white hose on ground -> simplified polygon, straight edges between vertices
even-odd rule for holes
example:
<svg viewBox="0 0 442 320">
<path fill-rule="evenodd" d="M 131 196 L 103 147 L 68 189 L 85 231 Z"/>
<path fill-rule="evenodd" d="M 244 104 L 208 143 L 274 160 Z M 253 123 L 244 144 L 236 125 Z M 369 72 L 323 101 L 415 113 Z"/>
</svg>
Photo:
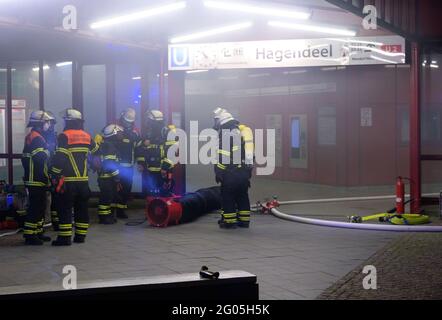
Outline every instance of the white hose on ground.
<svg viewBox="0 0 442 320">
<path fill-rule="evenodd" d="M 11 232 L 1 233 L 0 234 L 0 238 L 3 237 L 14 235 L 20 232 L 21 230 L 22 232 L 22 229 L 18 229 Z"/>
<path fill-rule="evenodd" d="M 379 231 L 407 232 L 442 232 L 442 226 L 417 226 L 397 225 L 375 224 L 370 224 L 354 223 L 334 221 L 301 217 L 299 216 L 286 214 L 281 212 L 274 207 L 271 211 L 273 215 L 279 218 L 290 221 L 306 224 L 328 227 L 354 229 L 364 230 Z"/>
<path fill-rule="evenodd" d="M 323 203 L 336 202 L 344 202 L 359 201 L 382 200 L 394 199 L 397 197 L 394 195 L 385 195 L 383 196 L 379 196 L 357 197 L 335 198 L 317 199 L 301 200 L 287 201 L 283 201 L 279 202 L 280 205 L 303 204 Z M 424 194 L 421 196 L 425 197 L 438 196 L 440 195 L 437 193 L 430 193 L 428 194 Z M 404 196 L 409 199 L 410 195 L 408 194 Z"/>
</svg>

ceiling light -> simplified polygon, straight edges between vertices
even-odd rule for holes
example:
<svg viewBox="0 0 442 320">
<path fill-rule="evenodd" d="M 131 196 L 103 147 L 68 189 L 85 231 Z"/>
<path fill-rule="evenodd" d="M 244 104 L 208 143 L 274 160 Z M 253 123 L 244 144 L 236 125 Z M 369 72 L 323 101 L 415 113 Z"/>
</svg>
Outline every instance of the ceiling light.
<svg viewBox="0 0 442 320">
<path fill-rule="evenodd" d="M 284 71 L 283 73 L 284 75 L 295 74 L 302 74 L 307 72 L 307 70 L 296 70 L 292 71 Z"/>
<path fill-rule="evenodd" d="M 217 79 L 219 80 L 235 80 L 240 78 L 237 76 L 222 76 Z"/>
<path fill-rule="evenodd" d="M 191 71 L 186 71 L 186 73 L 191 74 L 196 73 L 200 73 L 207 72 L 210 70 L 189 70 Z"/>
<path fill-rule="evenodd" d="M 288 23 L 276 21 L 268 21 L 268 25 L 273 27 L 277 27 L 295 30 L 306 31 L 321 33 L 338 35 L 345 36 L 350 36 L 352 37 L 357 35 L 355 31 L 333 27 L 314 25 L 306 24 Z"/>
<path fill-rule="evenodd" d="M 248 77 L 253 78 L 266 77 L 271 75 L 268 73 L 259 73 L 257 74 L 249 74 Z"/>
<path fill-rule="evenodd" d="M 57 63 L 56 65 L 57 67 L 61 67 L 65 66 L 72 65 L 72 62 L 70 61 L 68 61 L 66 62 Z"/>
<path fill-rule="evenodd" d="M 179 2 L 163 6 L 149 9 L 117 17 L 107 19 L 96 22 L 90 25 L 91 29 L 95 29 L 114 25 L 123 23 L 142 19 L 158 15 L 163 14 L 182 9 L 186 8 L 186 2 L 184 1 Z"/>
<path fill-rule="evenodd" d="M 169 41 L 172 43 L 184 42 L 186 41 L 198 39 L 207 37 L 220 34 L 226 33 L 239 30 L 248 28 L 252 26 L 254 24 L 251 22 L 244 22 L 246 23 L 241 23 L 227 26 L 208 30 L 187 35 L 174 37 Z"/>
<path fill-rule="evenodd" d="M 358 44 L 356 43 L 371 45 L 379 46 L 383 46 L 385 44 L 381 42 L 368 41 L 351 39 L 351 40 L 346 39 L 332 38 L 327 39 L 329 40 L 346 43 L 351 43 Z"/>
<path fill-rule="evenodd" d="M 268 6 L 266 7 L 243 3 L 224 1 L 204 1 L 204 5 L 209 8 L 224 10 L 256 14 L 261 15 L 278 17 L 291 18 L 303 20 L 307 20 L 311 17 L 311 13 L 307 12 L 297 11 L 280 8 L 276 8 Z"/>
<path fill-rule="evenodd" d="M 140 76 L 135 76 L 137 77 L 132 77 L 132 80 L 140 80 L 143 78 Z"/>
<path fill-rule="evenodd" d="M 44 65 L 43 68 L 43 70 L 47 70 L 50 69 L 49 65 Z M 39 67 L 36 67 L 31 70 L 35 71 L 39 71 Z"/>
<path fill-rule="evenodd" d="M 430 67 L 433 68 L 438 69 L 439 67 L 439 65 L 435 64 L 430 64 Z"/>
</svg>

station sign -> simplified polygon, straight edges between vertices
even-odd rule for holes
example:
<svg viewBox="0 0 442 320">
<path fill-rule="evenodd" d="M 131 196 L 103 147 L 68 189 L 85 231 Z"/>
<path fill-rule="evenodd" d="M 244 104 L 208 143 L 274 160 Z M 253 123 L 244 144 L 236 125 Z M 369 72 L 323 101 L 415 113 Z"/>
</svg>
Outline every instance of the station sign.
<svg viewBox="0 0 442 320">
<path fill-rule="evenodd" d="M 327 38 L 322 39 L 254 41 L 195 44 L 177 44 L 169 45 L 168 52 L 168 66 L 170 71 L 177 70 L 184 70 L 258 68 L 333 66 L 371 65 L 386 64 L 404 64 L 406 60 L 405 38 L 398 36 L 381 36 L 375 37 Z"/>
</svg>

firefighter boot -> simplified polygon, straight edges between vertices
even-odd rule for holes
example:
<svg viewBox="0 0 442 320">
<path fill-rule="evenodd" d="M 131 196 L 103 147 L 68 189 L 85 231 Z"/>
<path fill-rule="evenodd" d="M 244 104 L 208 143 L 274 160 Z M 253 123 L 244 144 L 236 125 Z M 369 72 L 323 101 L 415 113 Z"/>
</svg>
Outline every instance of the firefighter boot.
<svg viewBox="0 0 442 320">
<path fill-rule="evenodd" d="M 116 210 L 116 214 L 117 218 L 122 219 L 128 219 L 128 215 L 126 214 L 124 209 L 120 208 L 117 208 Z"/>
<path fill-rule="evenodd" d="M 250 222 L 248 222 L 238 221 L 237 226 L 241 228 L 249 228 L 250 224 Z"/>
<path fill-rule="evenodd" d="M 39 239 L 36 235 L 33 236 L 25 237 L 25 245 L 38 246 L 43 245 L 43 241 Z"/>
<path fill-rule="evenodd" d="M 243 228 L 249 228 L 250 224 L 250 217 L 251 213 L 249 210 L 245 210 L 243 211 L 239 211 L 238 214 L 238 221 L 237 223 L 238 227 Z"/>
<path fill-rule="evenodd" d="M 85 237 L 87 236 L 83 235 L 79 235 L 77 233 L 74 237 L 74 238 L 73 242 L 76 243 L 84 243 L 85 241 Z"/>
<path fill-rule="evenodd" d="M 40 233 L 39 235 L 38 233 L 38 237 L 37 235 L 38 239 L 39 239 L 44 242 L 49 242 L 51 241 L 51 237 L 44 235 L 44 233 Z"/>
<path fill-rule="evenodd" d="M 223 221 L 219 222 L 219 227 L 222 229 L 236 229 L 237 225 L 236 224 L 228 223 L 227 223 Z"/>
<path fill-rule="evenodd" d="M 56 240 L 52 241 L 52 246 L 70 246 L 72 243 L 71 237 L 62 236 L 58 236 Z"/>
<path fill-rule="evenodd" d="M 221 216 L 221 218 L 218 222 L 220 228 L 223 229 L 235 229 L 237 225 L 237 214 L 235 213 L 225 213 L 223 212 Z"/>
<path fill-rule="evenodd" d="M 99 215 L 99 224 L 109 225 L 111 224 L 115 224 L 116 222 L 112 214 L 107 214 L 109 215 Z"/>
</svg>

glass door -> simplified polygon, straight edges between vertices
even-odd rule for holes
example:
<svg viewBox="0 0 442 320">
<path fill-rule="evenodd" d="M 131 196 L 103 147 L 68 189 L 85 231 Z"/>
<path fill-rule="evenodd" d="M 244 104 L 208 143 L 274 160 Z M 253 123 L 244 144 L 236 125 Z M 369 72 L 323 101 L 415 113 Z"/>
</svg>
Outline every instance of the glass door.
<svg viewBox="0 0 442 320">
<path fill-rule="evenodd" d="M 438 193 L 442 190 L 442 97 L 440 85 L 442 81 L 442 48 L 440 49 L 432 49 L 425 53 L 422 58 L 422 67 L 421 75 L 422 79 L 421 92 L 421 143 L 422 191 L 423 197 Z"/>
</svg>

